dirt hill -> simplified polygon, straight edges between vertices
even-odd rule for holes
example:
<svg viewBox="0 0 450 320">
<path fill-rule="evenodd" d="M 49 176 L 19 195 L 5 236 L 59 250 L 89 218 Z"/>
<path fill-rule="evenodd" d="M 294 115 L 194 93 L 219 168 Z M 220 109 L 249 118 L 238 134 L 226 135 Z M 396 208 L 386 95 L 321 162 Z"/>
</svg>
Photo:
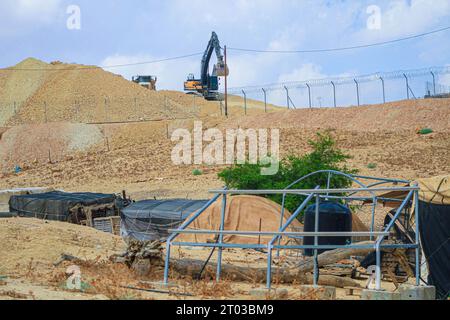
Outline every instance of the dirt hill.
<svg viewBox="0 0 450 320">
<path fill-rule="evenodd" d="M 265 127 L 282 128 L 316 129 L 320 130 L 331 129 L 358 131 L 368 132 L 383 131 L 419 130 L 425 128 L 430 128 L 436 131 L 450 131 L 450 99 L 421 99 L 417 100 L 409 100 L 393 102 L 385 104 L 366 106 L 342 108 L 303 109 L 290 111 L 256 115 L 252 117 L 243 117 L 227 121 L 223 126 L 255 128 Z"/>
<path fill-rule="evenodd" d="M 75 122 L 136 121 L 146 119 L 168 119 L 197 117 L 202 107 L 209 107 L 220 110 L 217 104 L 198 99 L 192 107 L 193 99 L 185 94 L 171 91 L 151 91 L 121 77 L 97 67 L 72 64 L 53 63 L 49 64 L 35 59 L 30 58 L 7 70 L 0 70 L 0 126 L 6 124 L 10 125 L 64 121 Z"/>
</svg>

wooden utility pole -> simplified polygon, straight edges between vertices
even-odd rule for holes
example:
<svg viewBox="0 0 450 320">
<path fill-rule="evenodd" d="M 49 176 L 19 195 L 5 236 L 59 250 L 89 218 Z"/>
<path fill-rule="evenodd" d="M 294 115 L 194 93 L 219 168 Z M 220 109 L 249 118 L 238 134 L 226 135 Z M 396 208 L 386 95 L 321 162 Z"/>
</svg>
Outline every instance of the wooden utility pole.
<svg viewBox="0 0 450 320">
<path fill-rule="evenodd" d="M 225 116 L 228 117 L 228 85 L 227 81 L 228 75 L 227 68 L 228 70 L 227 61 L 227 48 L 228 47 L 224 46 L 224 50 L 225 66 Z"/>
</svg>

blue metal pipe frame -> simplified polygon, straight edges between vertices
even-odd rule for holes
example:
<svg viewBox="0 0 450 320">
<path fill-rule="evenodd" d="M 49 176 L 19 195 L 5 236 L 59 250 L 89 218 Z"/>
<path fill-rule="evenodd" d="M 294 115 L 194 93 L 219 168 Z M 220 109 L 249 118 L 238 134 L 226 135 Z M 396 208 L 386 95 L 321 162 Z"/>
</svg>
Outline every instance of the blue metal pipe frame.
<svg viewBox="0 0 450 320">
<path fill-rule="evenodd" d="M 243 190 L 238 192 L 226 189 L 214 191 L 216 195 L 192 217 L 187 221 L 167 239 L 166 257 L 164 275 L 164 283 L 168 284 L 171 246 L 183 246 L 213 248 L 219 248 L 217 268 L 216 281 L 219 281 L 222 267 L 222 252 L 224 248 L 249 249 L 263 249 L 267 248 L 268 252 L 267 277 L 267 288 L 271 289 L 272 252 L 274 249 L 281 250 L 298 250 L 311 249 L 315 251 L 314 285 L 317 285 L 318 279 L 318 270 L 317 251 L 323 249 L 333 249 L 346 248 L 351 249 L 355 248 L 368 249 L 374 248 L 376 252 L 377 268 L 376 280 L 377 290 L 381 289 L 381 250 L 385 248 L 390 249 L 401 248 L 416 249 L 416 284 L 420 285 L 420 254 L 421 250 L 420 245 L 419 225 L 420 217 L 419 202 L 418 198 L 419 190 L 418 186 L 410 187 L 386 188 L 369 188 L 355 178 L 370 179 L 394 183 L 399 182 L 407 182 L 400 180 L 386 179 L 358 176 L 352 176 L 337 172 L 331 171 L 321 171 L 306 176 L 298 180 L 289 186 L 284 190 L 248 190 L 244 192 L 248 194 L 283 194 L 281 222 L 283 221 L 285 205 L 285 198 L 287 194 L 300 194 L 304 193 L 309 195 L 288 220 L 285 225 L 282 224 L 279 231 L 269 243 L 267 246 L 263 245 L 241 244 L 231 244 L 223 243 L 223 238 L 224 234 L 233 234 L 233 231 L 224 231 L 227 195 L 234 194 L 242 194 Z M 346 190 L 352 192 L 370 192 L 373 196 L 365 199 L 374 199 L 376 204 L 377 197 L 374 192 L 379 191 L 393 190 L 402 191 L 409 191 L 408 195 L 403 201 L 389 225 L 386 228 L 383 234 L 376 233 L 371 229 L 370 235 L 379 235 L 375 244 L 367 245 L 319 245 L 317 240 L 320 236 L 317 220 L 316 223 L 316 232 L 310 234 L 315 234 L 315 241 L 314 245 L 273 245 L 278 238 L 279 242 L 283 236 L 288 236 L 294 234 L 285 231 L 311 200 L 314 197 L 316 197 L 316 211 L 318 210 L 320 202 L 320 196 L 324 194 L 335 193 L 342 193 Z M 190 225 L 208 208 L 222 196 L 223 197 L 222 206 L 220 231 L 207 230 L 219 234 L 219 240 L 217 244 L 211 243 L 173 242 L 178 235 L 187 232 L 186 228 Z M 414 196 L 416 233 L 416 243 L 412 244 L 383 244 L 384 239 L 390 231 L 413 196 Z M 289 190 L 289 188 L 308 177 L 321 172 L 327 172 L 330 174 L 338 174 L 350 177 L 362 187 L 359 191 L 355 189 L 333 189 L 321 190 L 319 186 L 312 190 Z M 195 231 L 189 230 L 189 233 L 195 233 Z M 318 213 L 316 212 L 316 221 L 318 218 Z M 202 229 L 197 231 L 202 234 Z"/>
</svg>

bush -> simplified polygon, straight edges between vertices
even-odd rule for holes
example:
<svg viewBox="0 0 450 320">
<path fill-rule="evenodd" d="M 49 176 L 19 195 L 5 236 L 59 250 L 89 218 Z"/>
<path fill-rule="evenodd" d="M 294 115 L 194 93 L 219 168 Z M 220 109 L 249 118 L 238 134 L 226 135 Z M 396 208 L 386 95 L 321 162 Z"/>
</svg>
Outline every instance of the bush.
<svg viewBox="0 0 450 320">
<path fill-rule="evenodd" d="M 377 168 L 377 164 L 373 163 L 369 163 L 367 166 L 367 168 L 372 170 Z"/>
<path fill-rule="evenodd" d="M 271 189 L 278 190 L 284 189 L 296 180 L 308 174 L 322 170 L 335 170 L 350 174 L 356 173 L 356 170 L 350 170 L 345 164 L 346 160 L 351 157 L 336 147 L 335 141 L 329 133 L 317 133 L 316 139 L 308 141 L 313 151 L 300 157 L 291 155 L 284 159 L 280 163 L 280 168 L 277 174 L 272 176 L 265 176 L 261 175 L 261 171 L 262 165 L 248 163 L 241 165 L 236 164 L 222 171 L 219 176 L 226 184 L 228 188 L 244 190 L 267 190 Z M 318 184 L 323 188 L 327 188 L 328 175 L 326 172 L 306 179 L 291 187 L 294 189 L 314 189 Z M 304 196 L 288 195 L 285 201 L 285 207 L 292 212 L 296 209 L 305 198 Z M 344 177 L 334 175 L 330 183 L 330 188 L 345 188 L 351 186 L 352 182 L 348 179 Z M 282 205 L 282 195 L 267 195 L 266 197 Z"/>
<path fill-rule="evenodd" d="M 200 176 L 204 173 L 200 170 L 198 169 L 194 169 L 196 170 L 193 170 L 192 174 L 195 176 Z"/>
</svg>

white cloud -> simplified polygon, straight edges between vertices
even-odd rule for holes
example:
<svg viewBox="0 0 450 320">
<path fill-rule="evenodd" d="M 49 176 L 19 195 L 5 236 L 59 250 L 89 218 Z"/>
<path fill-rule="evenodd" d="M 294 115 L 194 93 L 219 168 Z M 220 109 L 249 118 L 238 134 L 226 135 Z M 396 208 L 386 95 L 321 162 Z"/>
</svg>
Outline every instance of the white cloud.
<svg viewBox="0 0 450 320">
<path fill-rule="evenodd" d="M 318 79 L 322 79 L 328 77 L 322 73 L 322 67 L 318 65 L 311 63 L 306 63 L 289 73 L 283 74 L 279 76 L 278 81 L 283 83 L 287 82 L 302 81 Z"/>
<path fill-rule="evenodd" d="M 50 22 L 57 16 L 61 7 L 61 0 L 2 0 L 0 6 L 0 10 L 6 14 L 13 20 L 27 21 Z"/>
</svg>

